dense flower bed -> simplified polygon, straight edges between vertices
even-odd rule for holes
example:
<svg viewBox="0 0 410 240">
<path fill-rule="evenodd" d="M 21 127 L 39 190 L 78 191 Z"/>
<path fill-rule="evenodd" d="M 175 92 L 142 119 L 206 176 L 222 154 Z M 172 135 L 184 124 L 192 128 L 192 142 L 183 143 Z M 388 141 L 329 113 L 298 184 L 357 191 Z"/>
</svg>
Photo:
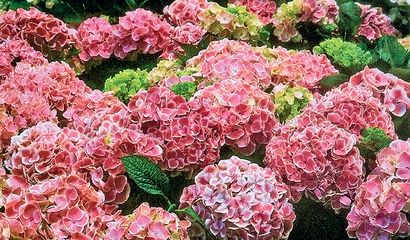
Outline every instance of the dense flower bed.
<svg viewBox="0 0 410 240">
<path fill-rule="evenodd" d="M 360 1 L 308 0 L 277 1 L 271 0 L 230 0 L 225 4 L 203 0 L 176 0 L 159 12 L 137 7 L 135 1 L 126 1 L 131 10 L 115 16 L 91 14 L 75 23 L 66 23 L 70 18 L 60 19 L 39 9 L 57 9 L 63 5 L 75 10 L 67 1 L 27 1 L 34 6 L 0 12 L 0 239 L 129 239 L 162 240 L 212 239 L 243 240 L 302 238 L 291 234 L 297 226 L 302 199 L 310 199 L 342 216 L 345 212 L 346 237 L 368 240 L 410 237 L 410 44 L 403 27 L 408 19 L 398 14 L 409 2 L 395 1 L 377 7 Z M 13 0 L 11 4 L 0 4 L 0 9 L 16 6 Z"/>
</svg>

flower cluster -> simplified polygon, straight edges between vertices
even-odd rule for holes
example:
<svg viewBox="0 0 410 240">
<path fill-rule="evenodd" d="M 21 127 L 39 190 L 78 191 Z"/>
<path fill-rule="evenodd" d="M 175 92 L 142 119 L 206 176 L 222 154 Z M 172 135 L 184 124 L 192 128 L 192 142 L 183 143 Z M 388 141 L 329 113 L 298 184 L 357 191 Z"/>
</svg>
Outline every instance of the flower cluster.
<svg viewBox="0 0 410 240">
<path fill-rule="evenodd" d="M 406 49 L 410 51 L 410 35 L 408 35 L 408 36 L 397 40 L 406 48 Z"/>
<path fill-rule="evenodd" d="M 395 34 L 397 30 L 391 25 L 391 19 L 387 15 L 383 14 L 381 8 L 376 8 L 369 5 L 358 4 L 361 10 L 361 24 L 358 29 L 357 35 L 362 36 L 366 38 L 371 41 L 375 40 L 385 35 L 391 35 Z"/>
<path fill-rule="evenodd" d="M 119 23 L 113 27 L 113 34 L 117 42 L 114 48 L 114 55 L 120 58 L 125 58 L 128 54 L 135 53 L 146 53 L 153 54 L 161 51 L 172 42 L 170 37 L 173 33 L 174 29 L 170 24 L 162 20 L 158 16 L 151 12 L 143 9 L 136 9 L 135 11 L 127 12 L 125 16 L 119 18 Z"/>
<path fill-rule="evenodd" d="M 305 112 L 297 119 L 282 127 L 280 134 L 272 139 L 266 147 L 265 164 L 283 178 L 284 183 L 288 185 L 291 189 L 294 200 L 298 201 L 303 193 L 316 200 L 322 202 L 331 202 L 331 206 L 337 211 L 341 208 L 348 208 L 352 201 L 356 188 L 361 184 L 364 177 L 363 164 L 364 161 L 360 155 L 358 150 L 355 146 L 356 140 L 354 136 L 342 129 L 323 119 L 313 119 L 317 116 L 310 115 Z"/>
<path fill-rule="evenodd" d="M 295 217 L 292 206 L 288 201 L 288 196 L 287 187 L 277 179 L 274 173 L 268 168 L 262 168 L 255 164 L 237 157 L 233 157 L 230 159 L 221 161 L 216 165 L 211 165 L 202 170 L 195 178 L 195 184 L 185 188 L 180 200 L 182 207 L 188 206 L 192 206 L 209 227 L 211 232 L 215 235 L 224 239 L 247 239 L 251 240 L 262 239 L 286 239 L 291 231 Z"/>
<path fill-rule="evenodd" d="M 157 64 L 149 73 L 148 78 L 150 85 L 154 85 L 161 81 L 162 80 L 172 77 L 176 77 L 177 76 L 177 72 L 181 70 L 183 68 L 183 64 L 178 60 L 160 60 Z"/>
<path fill-rule="evenodd" d="M 218 82 L 197 92 L 195 96 L 200 99 L 204 99 L 212 104 L 216 110 L 214 114 L 218 122 L 222 123 L 224 134 L 226 137 L 226 144 L 246 155 L 251 155 L 261 145 L 266 145 L 273 136 L 278 123 L 274 115 L 274 104 L 269 95 L 258 88 L 240 81 L 230 80 L 226 80 L 221 82 Z"/>
<path fill-rule="evenodd" d="M 181 82 L 172 86 L 172 88 L 171 88 L 173 92 L 184 97 L 185 99 L 189 100 L 195 93 L 197 89 L 197 85 L 193 82 Z"/>
<path fill-rule="evenodd" d="M 199 16 L 202 11 L 203 11 L 210 6 L 207 0 L 176 0 L 170 5 L 164 8 L 164 14 L 166 18 L 168 18 L 170 23 L 174 25 L 181 26 L 186 24 L 191 23 L 195 25 L 200 25 L 200 21 Z"/>
<path fill-rule="evenodd" d="M 86 62 L 92 59 L 98 60 L 102 59 L 106 59 L 110 57 L 113 52 L 113 49 L 115 45 L 115 39 L 112 32 L 112 27 L 110 23 L 106 19 L 102 18 L 93 17 L 88 19 L 81 23 L 77 30 L 76 39 L 76 46 L 80 51 L 79 56 L 81 60 Z"/>
<path fill-rule="evenodd" d="M 367 68 L 367 66 L 364 70 L 352 76 L 349 81 L 345 86 L 352 88 L 359 87 L 363 87 L 372 91 L 375 98 L 379 99 L 386 108 L 390 112 L 397 116 L 403 116 L 410 107 L 410 83 L 404 81 L 391 74 L 385 73 L 375 68 Z"/>
<path fill-rule="evenodd" d="M 199 100 L 194 100 L 187 102 L 182 96 L 177 95 L 168 88 L 160 86 L 161 87 L 152 87 L 147 91 L 140 91 L 131 99 L 128 105 L 132 121 L 138 122 L 143 132 L 159 140 L 163 143 L 164 151 L 162 157 L 157 159 L 151 159 L 165 169 L 171 171 L 192 171 L 214 163 L 219 157 L 219 151 L 224 142 L 224 138 L 222 135 L 222 125 L 214 119 L 213 114 L 214 111 L 212 105 L 205 101 Z"/>
<path fill-rule="evenodd" d="M 216 3 L 210 3 L 209 7 L 200 13 L 199 18 L 201 22 L 201 26 L 209 32 L 216 35 L 221 38 L 232 38 L 237 40 L 248 41 L 256 43 L 260 40 L 260 32 L 263 26 L 262 22 L 258 19 L 256 15 L 247 11 L 245 6 L 239 6 L 230 4 L 225 8 L 221 6 Z"/>
<path fill-rule="evenodd" d="M 268 61 L 261 52 L 257 50 L 245 42 L 239 42 L 225 39 L 220 41 L 216 41 L 209 44 L 208 48 L 200 52 L 198 56 L 192 58 L 187 62 L 187 66 L 194 67 L 198 67 L 202 76 L 206 79 L 200 86 L 201 87 L 211 84 L 216 81 L 234 79 L 241 80 L 252 85 L 259 86 L 264 89 L 270 86 L 271 82 L 270 69 L 271 68 Z"/>
<path fill-rule="evenodd" d="M 148 76 L 148 72 L 144 70 L 136 69 L 138 70 L 126 69 L 109 78 L 105 82 L 104 91 L 110 91 L 121 100 L 124 102 L 128 102 L 129 98 L 135 95 L 138 91 L 142 89 L 146 89 L 149 87 Z"/>
<path fill-rule="evenodd" d="M 47 55 L 52 54 L 61 54 L 60 52 L 68 49 L 72 47 L 74 43 L 74 38 L 73 38 L 75 30 L 68 28 L 64 22 L 50 15 L 48 15 L 34 8 L 27 10 L 20 8 L 16 11 L 9 11 L 0 15 L 0 42 L 10 39 L 18 40 L 16 39 L 26 40 L 31 46 Z"/>
<path fill-rule="evenodd" d="M 206 31 L 199 26 L 191 23 L 186 23 L 186 24 L 179 26 L 176 27 L 174 32 L 175 36 L 174 35 L 173 40 L 180 44 L 186 44 L 197 45 L 202 39 L 206 32 Z"/>
<path fill-rule="evenodd" d="M 335 23 L 339 11 L 338 6 L 335 0 L 309 0 L 305 1 L 299 0 L 294 0 L 287 3 L 283 3 L 278 9 L 276 13 L 273 16 L 273 22 L 275 29 L 274 33 L 280 41 L 287 42 L 291 40 L 297 42 L 302 40 L 302 36 L 300 34 L 297 29 L 297 24 L 305 22 L 310 22 L 321 25 Z"/>
<path fill-rule="evenodd" d="M 322 78 L 332 75 L 337 74 L 338 70 L 331 64 L 329 59 L 323 54 L 319 55 L 313 54 L 309 51 L 295 51 L 289 50 L 279 47 L 276 51 L 278 52 L 278 56 L 272 69 L 273 79 L 275 82 L 284 83 L 288 83 L 292 85 L 297 85 L 311 89 L 317 88 L 319 83 Z"/>
<path fill-rule="evenodd" d="M 276 12 L 276 5 L 275 1 L 271 0 L 229 0 L 230 3 L 237 5 L 242 5 L 246 6 L 247 10 L 252 13 L 256 14 L 260 21 L 265 25 L 271 23 L 273 14 Z"/>
<path fill-rule="evenodd" d="M 142 203 L 131 215 L 114 219 L 114 221 L 107 223 L 108 228 L 104 237 L 104 239 L 124 239 L 143 240 L 148 239 L 165 240 L 169 239 L 182 240 L 189 240 L 188 233 L 188 229 L 191 225 L 189 221 L 181 221 L 174 213 L 170 213 L 161 208 L 150 207 L 148 203 Z"/>
<path fill-rule="evenodd" d="M 391 143 L 389 147 L 382 150 L 377 156 L 376 162 L 378 167 L 368 176 L 366 181 L 358 188 L 355 200 L 351 210 L 347 217 L 348 223 L 347 231 L 350 237 L 354 237 L 360 240 L 383 239 L 389 239 L 392 237 L 406 237 L 410 236 L 410 223 L 406 215 L 408 212 L 408 205 L 410 198 L 410 154 L 410 139 L 406 141 L 398 140 Z"/>
<path fill-rule="evenodd" d="M 399 5 L 410 5 L 410 0 L 390 0 L 391 2 L 396 3 Z"/>
<path fill-rule="evenodd" d="M 0 44 L 0 82 L 5 78 L 11 73 L 12 73 L 15 67 L 19 62 L 28 64 L 33 65 L 42 65 L 47 63 L 47 61 L 43 55 L 39 52 L 34 50 L 28 43 L 22 40 L 7 40 Z"/>
<path fill-rule="evenodd" d="M 297 87 L 290 87 L 286 85 L 280 84 L 273 89 L 273 95 L 275 106 L 275 113 L 278 117 L 281 122 L 285 122 L 295 117 L 300 114 L 300 113 L 308 104 L 313 98 L 313 96 L 311 92 L 305 88 L 296 86 Z"/>
<path fill-rule="evenodd" d="M 362 69 L 366 66 L 373 62 L 373 57 L 371 53 L 362 49 L 354 43 L 345 41 L 339 38 L 333 38 L 321 42 L 318 46 L 314 48 L 315 53 L 324 53 L 331 59 L 333 63 L 338 65 L 346 69 L 353 69 L 353 71 L 358 71 Z"/>
</svg>

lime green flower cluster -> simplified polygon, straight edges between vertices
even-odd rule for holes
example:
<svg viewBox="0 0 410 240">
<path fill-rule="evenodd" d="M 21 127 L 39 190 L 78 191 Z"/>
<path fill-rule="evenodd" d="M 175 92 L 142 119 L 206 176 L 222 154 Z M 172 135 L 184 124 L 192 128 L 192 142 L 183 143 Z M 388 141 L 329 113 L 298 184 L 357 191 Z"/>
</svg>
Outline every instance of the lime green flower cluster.
<svg viewBox="0 0 410 240">
<path fill-rule="evenodd" d="M 176 94 L 183 96 L 184 98 L 188 100 L 196 93 L 197 89 L 197 84 L 194 82 L 181 82 L 183 83 L 179 83 L 172 86 L 172 91 Z"/>
<path fill-rule="evenodd" d="M 389 146 L 389 145 L 392 141 L 392 140 L 382 129 L 378 128 L 367 128 L 362 130 L 361 134 L 361 138 L 359 140 L 358 147 L 362 156 L 366 159 L 374 159 L 376 154 L 382 149 Z"/>
<path fill-rule="evenodd" d="M 158 62 L 157 66 L 152 69 L 149 73 L 148 78 L 149 84 L 153 85 L 166 78 L 177 76 L 177 72 L 181 70 L 183 66 L 182 62 L 178 60 L 162 60 Z"/>
<path fill-rule="evenodd" d="M 355 43 L 343 41 L 342 39 L 338 38 L 333 38 L 324 41 L 314 48 L 314 52 L 319 54 L 323 53 L 327 55 L 333 62 L 335 64 L 347 69 L 352 69 L 357 72 L 373 62 L 373 57 L 371 53 L 362 49 L 357 45 Z"/>
<path fill-rule="evenodd" d="M 263 25 L 256 15 L 247 11 L 245 6 L 239 6 L 232 4 L 230 4 L 225 8 L 221 6 L 216 3 L 211 3 L 210 7 L 206 9 L 200 14 L 199 18 L 201 22 L 202 27 L 212 34 L 216 35 L 221 38 L 229 38 L 237 40 L 249 41 L 255 43 L 260 42 L 260 32 L 262 31 Z"/>
<path fill-rule="evenodd" d="M 282 88 L 276 91 L 273 96 L 276 108 L 275 112 L 277 116 L 281 122 L 285 122 L 293 118 L 299 114 L 308 104 L 313 98 L 312 93 L 308 89 L 298 86 L 292 87 L 280 85 Z"/>
<path fill-rule="evenodd" d="M 148 79 L 148 72 L 144 70 L 136 69 L 138 70 L 126 69 L 107 79 L 104 87 L 104 91 L 110 91 L 122 101 L 124 102 L 128 102 L 129 98 L 135 95 L 139 90 L 143 89 L 147 89 L 150 85 Z"/>
<path fill-rule="evenodd" d="M 55 6 L 55 5 L 60 3 L 60 0 L 27 0 L 27 2 L 33 4 L 31 5 L 37 6 L 40 2 L 44 2 L 46 7 L 46 8 L 51 9 Z"/>
</svg>

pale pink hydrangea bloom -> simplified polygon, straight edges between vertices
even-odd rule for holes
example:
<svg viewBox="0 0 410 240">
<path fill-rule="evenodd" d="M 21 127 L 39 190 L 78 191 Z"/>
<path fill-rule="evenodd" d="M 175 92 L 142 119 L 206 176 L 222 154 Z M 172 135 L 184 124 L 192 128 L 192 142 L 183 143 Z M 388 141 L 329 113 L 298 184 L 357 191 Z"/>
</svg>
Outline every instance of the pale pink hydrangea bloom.
<svg viewBox="0 0 410 240">
<path fill-rule="evenodd" d="M 350 78 L 349 82 L 340 87 L 354 87 L 359 86 L 367 88 L 373 92 L 374 97 L 378 98 L 387 109 L 387 110 L 397 116 L 403 116 L 410 108 L 410 83 L 404 81 L 391 74 L 383 72 L 376 68 L 370 68 L 366 67 L 365 69 L 358 73 L 354 75 Z"/>
<path fill-rule="evenodd" d="M 64 22 L 50 15 L 44 13 L 35 8 L 31 8 L 28 10 L 20 8 L 15 11 L 10 10 L 5 14 L 0 15 L 0 41 L 4 41 L 8 39 L 18 39 L 25 40 L 36 49 L 46 54 L 49 54 L 55 52 L 59 52 L 65 49 L 72 47 L 74 43 L 74 38 L 75 30 L 68 28 Z"/>
<path fill-rule="evenodd" d="M 206 31 L 199 26 L 200 25 L 195 25 L 191 23 L 186 23 L 186 24 L 179 26 L 178 25 L 175 29 L 173 40 L 180 44 L 186 44 L 197 45 L 202 39 L 206 32 Z"/>
<path fill-rule="evenodd" d="M 142 203 L 134 212 L 127 217 L 120 217 L 107 224 L 108 228 L 103 240 L 131 239 L 136 240 L 145 240 L 149 239 L 162 240 L 174 239 L 183 240 L 189 240 L 188 229 L 191 225 L 189 221 L 180 220 L 176 214 L 168 212 L 161 208 L 155 207 L 150 207 L 148 203 Z"/>
<path fill-rule="evenodd" d="M 309 51 L 306 50 L 300 51 L 287 50 L 280 47 L 276 49 L 278 55 L 274 62 L 272 70 L 273 76 L 273 80 L 276 82 L 283 82 L 301 86 L 311 89 L 318 88 L 319 83 L 322 78 L 332 75 L 337 74 L 338 70 L 333 66 L 328 58 L 323 54 L 319 55 L 313 54 Z"/>
<path fill-rule="evenodd" d="M 0 82 L 8 76 L 14 69 L 18 62 L 26 63 L 33 65 L 42 65 L 47 63 L 47 59 L 43 55 L 42 53 L 34 50 L 26 41 L 20 40 L 7 40 L 0 44 Z"/>
<path fill-rule="evenodd" d="M 270 68 L 268 60 L 264 57 L 262 53 L 245 42 L 236 41 L 224 39 L 225 40 L 211 42 L 207 48 L 199 53 L 199 55 L 191 59 L 187 62 L 187 66 L 195 67 L 199 67 L 202 74 L 205 79 L 204 83 L 201 84 L 202 87 L 210 84 L 214 82 L 229 79 L 236 79 L 262 88 L 266 88 L 271 85 Z"/>
<path fill-rule="evenodd" d="M 173 36 L 174 28 L 168 23 L 152 12 L 142 9 L 137 9 L 134 11 L 127 12 L 126 15 L 119 18 L 119 23 L 113 26 L 113 34 L 116 40 L 114 51 L 115 57 L 124 58 L 129 54 L 134 53 L 147 53 L 152 54 L 160 52 L 168 46 L 171 42 L 171 36 Z"/>
<path fill-rule="evenodd" d="M 207 8 L 208 8 L 209 4 L 207 0 L 176 0 L 170 5 L 164 8 L 164 14 L 171 24 L 179 26 L 185 25 L 187 23 L 191 23 L 195 25 L 200 25 L 200 21 L 198 17 L 201 12 Z"/>
<path fill-rule="evenodd" d="M 335 23 L 339 12 L 339 8 L 335 0 L 304 0 L 302 4 L 302 15 L 300 20 L 303 22 L 309 21 L 317 24 L 319 22 L 327 24 L 331 23 Z"/>
<path fill-rule="evenodd" d="M 224 143 L 224 138 L 222 134 L 222 125 L 213 117 L 214 109 L 212 105 L 206 101 L 198 100 L 193 100 L 188 102 L 181 96 L 174 93 L 166 87 L 160 86 L 151 88 L 147 91 L 140 91 L 131 100 L 128 106 L 131 114 L 131 120 L 139 124 L 144 133 L 157 139 L 163 143 L 164 152 L 161 158 L 150 158 L 162 168 L 171 171 L 177 171 L 192 172 L 198 169 L 214 163 L 219 157 L 220 148 Z"/>
<path fill-rule="evenodd" d="M 364 160 L 360 155 L 358 149 L 354 146 L 356 143 L 356 138 L 351 134 L 342 129 L 337 127 L 322 117 L 316 114 L 309 114 L 306 112 L 300 116 L 282 127 L 280 134 L 272 139 L 266 147 L 266 153 L 264 161 L 266 165 L 281 176 L 283 180 L 291 189 L 294 200 L 298 201 L 304 193 L 316 201 L 327 203 L 331 203 L 332 208 L 337 211 L 342 208 L 349 208 L 353 198 L 355 190 L 362 182 L 365 173 L 363 168 Z"/>
<path fill-rule="evenodd" d="M 102 18 L 93 17 L 88 19 L 81 23 L 77 30 L 76 39 L 77 47 L 80 51 L 79 57 L 83 61 L 88 61 L 91 59 L 99 60 L 106 59 L 110 57 L 116 44 L 114 37 L 112 33 L 112 27 L 110 23 L 106 19 Z"/>
<path fill-rule="evenodd" d="M 361 16 L 362 22 L 358 29 L 357 34 L 358 35 L 366 37 L 368 40 L 372 41 L 377 39 L 385 35 L 393 35 L 398 31 L 392 26 L 391 19 L 387 15 L 383 14 L 381 8 L 372 7 L 371 5 L 358 4 L 361 10 Z"/>
<path fill-rule="evenodd" d="M 246 6 L 247 10 L 257 15 L 260 21 L 265 25 L 266 25 L 272 22 L 272 17 L 273 15 L 276 11 L 276 4 L 274 0 L 229 0 L 229 2 L 234 4 L 237 5 L 242 5 Z"/>
<path fill-rule="evenodd" d="M 252 85 L 233 80 L 226 80 L 216 83 L 197 92 L 195 97 L 209 101 L 217 110 L 213 115 L 223 126 L 224 135 L 226 139 L 226 143 L 231 146 L 236 150 L 246 155 L 250 155 L 262 145 L 266 145 L 273 136 L 275 128 L 280 124 L 274 115 L 274 104 L 269 95 L 258 88 Z"/>
<path fill-rule="evenodd" d="M 261 168 L 258 165 L 234 156 L 227 160 L 222 160 L 216 165 L 211 165 L 203 169 L 195 178 L 195 184 L 185 188 L 180 199 L 181 207 L 191 206 L 205 222 L 213 234 L 224 239 L 246 239 L 250 240 L 265 239 L 286 239 L 292 229 L 295 218 L 292 205 L 288 201 L 288 187 L 278 180 L 273 172 L 268 168 Z"/>
<path fill-rule="evenodd" d="M 409 212 L 410 190 L 410 138 L 406 141 L 398 140 L 392 142 L 390 146 L 380 151 L 377 155 L 377 168 L 368 176 L 367 180 L 358 188 L 356 197 L 352 208 L 347 217 L 348 222 L 348 226 L 347 230 L 350 237 L 358 238 L 360 240 L 383 239 L 390 239 L 394 237 L 406 237 L 410 236 L 410 224 L 406 216 Z"/>
</svg>

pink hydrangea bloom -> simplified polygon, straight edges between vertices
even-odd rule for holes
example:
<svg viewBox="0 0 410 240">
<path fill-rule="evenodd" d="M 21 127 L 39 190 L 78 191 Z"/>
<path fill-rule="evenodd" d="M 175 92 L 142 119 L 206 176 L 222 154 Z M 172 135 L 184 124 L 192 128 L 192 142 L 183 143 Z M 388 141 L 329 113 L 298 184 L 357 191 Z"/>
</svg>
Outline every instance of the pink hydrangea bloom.
<svg viewBox="0 0 410 240">
<path fill-rule="evenodd" d="M 259 146 L 267 144 L 274 134 L 274 130 L 278 127 L 278 121 L 274 115 L 274 104 L 269 95 L 256 87 L 239 81 L 229 80 L 218 82 L 197 92 L 196 97 L 210 102 L 218 110 L 213 114 L 217 121 L 223 124 L 224 135 L 226 138 L 226 143 L 242 153 L 246 155 L 252 154 Z"/>
<path fill-rule="evenodd" d="M 291 231 L 295 217 L 292 206 L 288 201 L 288 191 L 287 186 L 280 182 L 269 168 L 262 168 L 255 164 L 237 157 L 233 157 L 229 159 L 220 161 L 217 165 L 209 166 L 202 170 L 195 178 L 195 184 L 185 188 L 180 200 L 182 207 L 191 206 L 205 222 L 213 234 L 224 239 L 247 239 L 251 240 L 262 239 L 286 239 Z"/>
<path fill-rule="evenodd" d="M 336 1 L 334 0 L 304 0 L 302 4 L 302 15 L 300 20 L 303 22 L 310 21 L 314 23 L 318 23 L 320 22 L 328 24 L 329 23 L 335 23 L 337 18 L 339 9 Z"/>
<path fill-rule="evenodd" d="M 291 188 L 294 200 L 299 201 L 303 192 L 315 200 L 326 203 L 330 202 L 333 208 L 337 211 L 341 208 L 348 208 L 352 201 L 356 188 L 361 184 L 364 177 L 363 165 L 364 160 L 360 155 L 358 150 L 355 146 L 356 140 L 354 136 L 342 129 L 337 127 L 319 116 L 318 115 L 303 115 L 281 128 L 281 133 L 270 141 L 266 148 L 266 153 L 264 161 L 266 165 L 281 176 L 286 184 Z"/>
<path fill-rule="evenodd" d="M 191 225 L 189 221 L 184 221 L 179 219 L 178 216 L 173 213 L 168 212 L 161 208 L 154 207 L 150 207 L 148 203 L 142 203 L 133 213 L 126 218 L 118 218 L 107 224 L 108 226 L 104 240 L 124 239 L 143 240 L 149 239 L 162 240 L 172 239 L 185 240 L 189 240 L 188 233 L 188 229 Z"/>
<path fill-rule="evenodd" d="M 112 33 L 112 26 L 106 19 L 102 18 L 93 17 L 88 19 L 81 23 L 77 30 L 76 39 L 77 44 L 77 48 L 81 51 L 79 56 L 82 61 L 88 61 L 93 58 L 97 60 L 102 59 L 106 59 L 110 57 L 113 52 L 116 43 L 114 37 Z"/>
<path fill-rule="evenodd" d="M 272 69 L 274 82 L 284 82 L 305 87 L 309 89 L 317 88 L 319 83 L 322 78 L 338 73 L 338 70 L 333 66 L 328 58 L 323 54 L 319 55 L 313 54 L 309 51 L 289 51 L 281 47 L 276 49 L 278 56 Z"/>
<path fill-rule="evenodd" d="M 173 40 L 180 44 L 186 44 L 197 45 L 202 39 L 206 32 L 206 31 L 199 26 L 200 25 L 195 25 L 191 23 L 187 23 L 185 24 L 180 26 L 176 26 Z"/>
<path fill-rule="evenodd" d="M 245 42 L 236 41 L 224 39 L 225 40 L 211 42 L 208 47 L 208 48 L 200 52 L 199 55 L 189 60 L 187 65 L 193 67 L 198 66 L 203 76 L 206 80 L 201 86 L 205 86 L 216 81 L 231 79 L 244 80 L 242 81 L 259 87 L 266 88 L 271 84 L 270 67 L 268 60 L 264 57 L 262 53 Z"/>
<path fill-rule="evenodd" d="M 395 34 L 397 30 L 393 27 L 391 23 L 391 19 L 386 15 L 382 13 L 382 9 L 373 7 L 369 5 L 358 4 L 361 10 L 361 16 L 362 22 L 358 29 L 357 34 L 365 37 L 371 41 L 375 40 L 385 35 L 391 35 Z"/>
<path fill-rule="evenodd" d="M 171 24 L 179 26 L 185 25 L 187 23 L 191 23 L 195 25 L 200 25 L 200 21 L 198 17 L 201 12 L 205 9 L 208 8 L 209 4 L 207 0 L 176 0 L 170 5 L 164 8 L 164 14 Z"/>
<path fill-rule="evenodd" d="M 374 97 L 378 98 L 385 106 L 390 112 L 397 116 L 403 116 L 410 107 L 410 83 L 404 81 L 391 74 L 385 73 L 375 68 L 371 69 L 367 67 L 365 69 L 351 77 L 348 83 L 341 86 L 354 87 L 360 86 L 367 88 L 373 92 Z"/>
<path fill-rule="evenodd" d="M 153 54 L 161 51 L 171 43 L 171 37 L 174 31 L 173 27 L 165 21 L 160 19 L 158 16 L 151 12 L 143 9 L 137 9 L 134 11 L 127 12 L 125 16 L 119 18 L 119 23 L 113 26 L 113 34 L 116 40 L 114 51 L 115 56 L 121 58 L 125 58 L 127 54 L 140 52 L 146 54 L 146 53 Z"/>
<path fill-rule="evenodd" d="M 131 120 L 136 122 L 140 125 L 143 132 L 153 137 L 158 139 L 163 143 L 164 151 L 161 158 L 152 158 L 152 160 L 161 166 L 161 168 L 171 171 L 193 171 L 198 168 L 202 168 L 218 160 L 220 147 L 224 144 L 224 138 L 222 135 L 222 125 L 213 116 L 214 111 L 212 105 L 205 101 L 199 100 L 195 100 L 188 102 L 181 96 L 177 95 L 167 88 L 161 86 L 151 88 L 147 91 L 140 91 L 132 98 L 128 104 L 131 116 Z"/>
<path fill-rule="evenodd" d="M 410 224 L 406 216 L 409 212 L 408 205 L 410 198 L 410 138 L 406 141 L 398 140 L 392 142 L 389 147 L 382 150 L 377 156 L 377 168 L 368 176 L 367 180 L 358 188 L 356 197 L 352 208 L 347 217 L 348 225 L 347 229 L 349 236 L 357 238 L 361 240 L 382 239 L 389 239 L 393 237 L 406 237 L 410 236 Z"/>
<path fill-rule="evenodd" d="M 0 37 L 0 41 L 4 41 L 8 39 L 20 39 L 25 40 L 36 49 L 46 54 L 56 53 L 71 47 L 74 43 L 74 38 L 75 30 L 68 28 L 64 22 L 50 15 L 44 13 L 34 8 L 27 10 L 20 8 L 16 11 L 10 11 L 5 14 L 0 15 Z"/>
<path fill-rule="evenodd" d="M 237 5 L 242 5 L 246 6 L 247 10 L 257 15 L 260 21 L 265 25 L 266 25 L 272 22 L 272 17 L 276 10 L 276 5 L 275 1 L 271 0 L 229 0 L 229 2 L 234 4 Z"/>
<path fill-rule="evenodd" d="M 39 52 L 34 50 L 26 41 L 20 40 L 7 40 L 0 44 L 0 82 L 10 74 L 14 69 L 17 63 L 20 62 L 29 64 L 34 65 L 42 65 L 47 63 L 46 58 Z"/>
<path fill-rule="evenodd" d="M 99 192 L 95 191 L 87 182 L 79 176 L 75 175 L 71 175 L 48 180 L 30 186 L 24 179 L 15 176 L 8 179 L 7 182 L 8 186 L 2 192 L 6 195 L 5 209 L 3 213 L 0 213 L 0 225 L 8 224 L 11 235 L 15 237 L 35 239 L 66 239 L 69 237 L 76 239 L 89 239 L 95 237 L 98 232 L 103 226 L 101 219 L 106 214 L 111 214 L 111 212 L 106 212 L 103 204 L 104 200 L 104 196 Z M 90 238 L 75 238 L 75 236 L 87 236 Z"/>
</svg>

